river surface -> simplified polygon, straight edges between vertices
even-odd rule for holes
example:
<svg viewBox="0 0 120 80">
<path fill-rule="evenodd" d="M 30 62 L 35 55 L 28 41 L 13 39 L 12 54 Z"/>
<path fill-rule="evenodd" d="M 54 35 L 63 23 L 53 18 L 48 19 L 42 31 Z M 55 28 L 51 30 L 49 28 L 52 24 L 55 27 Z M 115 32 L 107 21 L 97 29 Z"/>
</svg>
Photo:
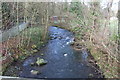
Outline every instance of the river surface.
<svg viewBox="0 0 120 80">
<path fill-rule="evenodd" d="M 32 56 L 27 58 L 23 63 L 23 68 L 21 72 L 20 73 L 20 77 L 35 78 L 87 78 L 92 77 L 96 78 L 103 77 L 101 74 L 97 73 L 97 69 L 93 68 L 92 66 L 88 65 L 88 55 L 87 51 L 83 50 L 84 51 L 77 51 L 73 49 L 70 45 L 73 41 L 74 40 L 74 36 L 73 33 L 72 33 L 67 30 L 52 26 L 50 27 L 49 28 L 49 33 L 50 39 L 45 47 L 39 51 L 39 52 Z M 45 65 L 38 67 L 40 66 L 31 66 L 30 64 L 34 62 L 35 62 L 38 57 L 42 58 L 48 61 L 49 62 Z M 41 74 L 33 75 L 30 71 L 32 70 L 36 70 L 41 72 Z M 39 54 L 43 53 L 44 55 L 42 56 Z"/>
</svg>

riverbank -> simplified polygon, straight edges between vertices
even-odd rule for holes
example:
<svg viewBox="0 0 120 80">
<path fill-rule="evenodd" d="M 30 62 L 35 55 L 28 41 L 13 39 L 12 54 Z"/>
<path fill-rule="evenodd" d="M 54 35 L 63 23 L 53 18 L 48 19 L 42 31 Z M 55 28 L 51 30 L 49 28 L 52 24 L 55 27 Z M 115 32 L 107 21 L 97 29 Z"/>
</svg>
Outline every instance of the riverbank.
<svg viewBox="0 0 120 80">
<path fill-rule="evenodd" d="M 41 47 L 46 46 L 44 45 L 48 42 L 47 41 L 48 38 L 45 39 L 47 40 L 43 40 L 42 34 L 44 34 L 43 32 L 44 30 L 38 26 L 39 27 L 32 27 L 28 28 L 23 31 L 17 36 L 6 41 L 8 42 L 6 42 L 7 44 L 3 46 L 2 44 L 3 48 L 5 46 L 6 48 L 6 45 L 9 49 L 10 50 L 6 53 L 10 53 L 10 55 L 6 54 L 11 58 L 7 58 L 4 60 L 2 62 L 3 66 L 2 64 L 3 75 L 9 73 L 11 73 L 18 70 L 20 68 L 15 68 L 15 66 L 12 66 L 12 69 L 10 65 L 17 63 L 15 64 L 18 65 L 24 61 L 27 57 L 32 55 L 37 52 L 38 52 Z M 2 58 L 4 59 L 4 54 Z M 13 77 L 15 74 L 14 75 L 11 74 Z"/>
<path fill-rule="evenodd" d="M 73 37 L 74 39 L 73 33 L 72 33 L 67 30 L 55 27 L 50 27 L 49 31 L 50 39 L 46 45 L 46 46 L 39 49 L 39 51 L 26 58 L 26 59 L 21 62 L 15 62 L 9 67 L 10 72 L 5 72 L 7 73 L 6 76 L 18 76 L 28 78 L 91 78 L 89 77 L 95 78 L 99 78 L 103 77 L 102 72 L 97 65 L 94 64 L 94 59 L 88 51 L 84 50 L 79 50 L 79 51 L 72 48 L 71 44 L 73 41 Z M 46 65 L 40 66 L 33 65 L 33 67 L 31 64 L 36 62 L 37 58 L 40 58 L 45 60 L 49 62 Z M 31 71 L 32 70 L 39 72 L 41 73 L 39 74 L 32 74 Z M 11 71 L 13 71 L 12 74 L 11 73 L 10 75 Z M 15 70 L 12 70 L 13 69 Z"/>
</svg>

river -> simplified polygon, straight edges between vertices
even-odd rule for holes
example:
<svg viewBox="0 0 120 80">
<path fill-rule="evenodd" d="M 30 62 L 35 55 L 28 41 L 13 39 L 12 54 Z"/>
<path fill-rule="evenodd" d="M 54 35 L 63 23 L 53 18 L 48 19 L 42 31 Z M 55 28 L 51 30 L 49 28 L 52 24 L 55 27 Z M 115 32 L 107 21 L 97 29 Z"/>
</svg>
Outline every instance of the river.
<svg viewBox="0 0 120 80">
<path fill-rule="evenodd" d="M 90 78 L 88 77 L 100 78 L 104 76 L 96 71 L 98 70 L 88 64 L 89 63 L 88 60 L 89 54 L 88 52 L 84 50 L 85 51 L 78 51 L 74 50 L 70 44 L 74 41 L 74 36 L 72 32 L 70 32 L 67 30 L 52 26 L 50 26 L 49 29 L 49 33 L 50 39 L 44 48 L 41 50 L 36 54 L 32 56 L 27 58 L 23 63 L 23 68 L 21 72 L 20 73 L 20 77 L 29 78 Z M 45 65 L 41 66 L 31 66 L 30 64 L 34 62 L 35 62 L 38 57 L 46 60 L 49 62 Z M 31 74 L 31 70 L 36 70 L 41 72 L 41 74 L 39 74 L 35 75 Z M 40 55 L 41 53 L 45 55 Z"/>
</svg>

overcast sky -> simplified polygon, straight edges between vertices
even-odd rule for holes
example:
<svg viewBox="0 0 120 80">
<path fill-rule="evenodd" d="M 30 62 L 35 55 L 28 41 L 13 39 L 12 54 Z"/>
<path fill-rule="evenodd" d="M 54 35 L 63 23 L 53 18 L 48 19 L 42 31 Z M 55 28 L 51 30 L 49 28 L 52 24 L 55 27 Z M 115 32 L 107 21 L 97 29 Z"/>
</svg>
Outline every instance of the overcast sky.
<svg viewBox="0 0 120 80">
<path fill-rule="evenodd" d="M 112 8 L 111 9 L 115 11 L 119 10 L 118 9 L 118 4 L 119 0 L 113 0 Z M 101 4 L 102 8 L 106 8 L 107 6 L 107 4 L 108 0 L 102 0 Z"/>
</svg>

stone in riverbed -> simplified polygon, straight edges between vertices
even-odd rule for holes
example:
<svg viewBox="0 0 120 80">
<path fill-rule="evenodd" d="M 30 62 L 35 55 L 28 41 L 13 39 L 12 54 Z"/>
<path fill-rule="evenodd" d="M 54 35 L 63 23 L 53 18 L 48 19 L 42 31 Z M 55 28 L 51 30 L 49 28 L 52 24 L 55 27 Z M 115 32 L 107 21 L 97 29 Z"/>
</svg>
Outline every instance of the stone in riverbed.
<svg viewBox="0 0 120 80">
<path fill-rule="evenodd" d="M 67 56 L 69 54 L 64 53 L 64 56 Z"/>
<path fill-rule="evenodd" d="M 33 66 L 36 64 L 34 63 L 29 64 L 32 66 Z"/>
<path fill-rule="evenodd" d="M 30 70 L 31 74 L 36 75 L 40 74 L 40 72 L 36 70 L 31 70 L 31 72 Z"/>
<path fill-rule="evenodd" d="M 31 49 L 36 49 L 38 47 L 35 45 L 30 46 L 33 48 Z"/>
<path fill-rule="evenodd" d="M 42 53 L 39 55 L 43 56 L 45 54 Z"/>
<path fill-rule="evenodd" d="M 35 53 L 39 51 L 36 49 L 31 51 L 33 51 L 33 53 Z"/>
<path fill-rule="evenodd" d="M 94 75 L 90 73 L 89 76 L 89 77 L 93 77 Z"/>
<path fill-rule="evenodd" d="M 36 64 L 39 66 L 41 66 L 47 64 L 47 61 L 43 59 L 37 58 Z"/>
</svg>

